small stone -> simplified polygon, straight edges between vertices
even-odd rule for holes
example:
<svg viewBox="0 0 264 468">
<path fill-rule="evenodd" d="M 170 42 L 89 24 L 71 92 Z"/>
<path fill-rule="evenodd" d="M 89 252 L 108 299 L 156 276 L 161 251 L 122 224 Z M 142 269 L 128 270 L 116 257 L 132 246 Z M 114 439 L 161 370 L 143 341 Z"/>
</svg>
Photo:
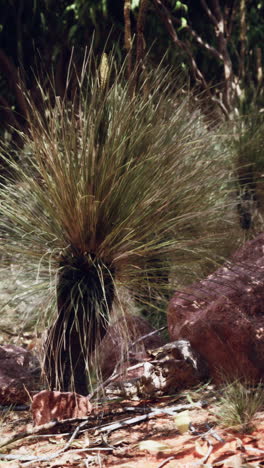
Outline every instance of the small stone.
<svg viewBox="0 0 264 468">
<path fill-rule="evenodd" d="M 75 393 L 44 390 L 34 395 L 31 408 L 33 419 L 35 425 L 42 425 L 54 420 L 61 420 L 75 418 L 85 418 L 91 413 L 92 406 L 87 397 Z"/>
<path fill-rule="evenodd" d="M 23 404 L 29 402 L 30 398 L 30 392 L 33 391 L 36 384 L 36 378 L 39 378 L 40 369 L 36 376 L 35 370 L 38 368 L 39 363 L 36 358 L 28 351 L 21 347 L 10 344 L 8 345 L 0 346 L 0 404 L 2 405 Z"/>
</svg>

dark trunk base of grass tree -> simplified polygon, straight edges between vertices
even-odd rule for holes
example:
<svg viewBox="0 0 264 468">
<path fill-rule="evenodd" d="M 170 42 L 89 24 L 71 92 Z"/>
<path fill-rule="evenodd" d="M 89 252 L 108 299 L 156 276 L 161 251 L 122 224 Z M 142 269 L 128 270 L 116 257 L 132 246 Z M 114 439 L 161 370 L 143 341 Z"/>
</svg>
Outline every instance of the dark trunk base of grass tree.
<svg viewBox="0 0 264 468">
<path fill-rule="evenodd" d="M 49 331 L 46 343 L 44 368 L 50 389 L 64 391 L 73 391 L 86 396 L 89 392 L 88 377 L 89 367 L 89 360 L 97 344 L 105 336 L 108 325 L 108 319 L 114 297 L 113 270 L 94 257 L 78 256 L 67 259 L 61 263 L 58 277 L 57 296 L 58 316 L 54 325 Z"/>
</svg>

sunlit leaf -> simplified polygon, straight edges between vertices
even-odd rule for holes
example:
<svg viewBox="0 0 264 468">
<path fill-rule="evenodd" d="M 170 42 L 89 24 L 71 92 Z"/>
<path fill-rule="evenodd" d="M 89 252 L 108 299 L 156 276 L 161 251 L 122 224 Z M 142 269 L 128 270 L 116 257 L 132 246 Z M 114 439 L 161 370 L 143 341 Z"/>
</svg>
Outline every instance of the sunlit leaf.
<svg viewBox="0 0 264 468">
<path fill-rule="evenodd" d="M 174 421 L 176 426 L 180 433 L 184 433 L 188 431 L 190 422 L 191 422 L 190 416 L 188 410 L 178 413 L 175 417 L 174 415 Z"/>
<path fill-rule="evenodd" d="M 140 1 L 141 0 L 132 0 L 131 5 L 131 10 L 135 10 L 134 9 L 139 7 Z"/>
<path fill-rule="evenodd" d="M 181 17 L 181 25 L 178 30 L 180 31 L 180 30 L 184 29 L 188 26 L 187 19 L 185 17 Z"/>
<path fill-rule="evenodd" d="M 146 450 L 150 452 L 165 452 L 173 450 L 171 449 L 173 448 L 163 443 L 153 440 L 145 440 L 141 442 L 139 442 L 138 446 L 139 450 Z"/>
<path fill-rule="evenodd" d="M 184 3 L 183 3 L 179 0 L 177 0 L 175 4 L 175 5 L 174 9 L 177 10 L 185 10 L 183 11 L 188 12 L 188 6 Z"/>
</svg>

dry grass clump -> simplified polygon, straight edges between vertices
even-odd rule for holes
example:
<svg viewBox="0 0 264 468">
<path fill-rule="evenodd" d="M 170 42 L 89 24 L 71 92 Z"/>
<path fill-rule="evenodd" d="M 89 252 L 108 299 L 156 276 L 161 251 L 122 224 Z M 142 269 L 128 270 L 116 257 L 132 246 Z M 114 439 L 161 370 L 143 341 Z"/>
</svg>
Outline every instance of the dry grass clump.
<svg viewBox="0 0 264 468">
<path fill-rule="evenodd" d="M 264 392 L 263 383 L 259 383 L 258 385 L 254 385 L 251 383 L 237 380 L 226 385 L 223 391 L 220 401 L 218 417 L 222 425 L 236 431 L 249 432 L 253 429 L 254 422 L 257 412 L 258 412 L 264 409 Z"/>
<path fill-rule="evenodd" d="M 124 69 L 117 70 L 112 56 L 105 67 L 96 67 L 91 52 L 85 58 L 80 73 L 70 66 L 64 98 L 58 98 L 52 90 L 47 93 L 40 86 L 41 104 L 35 105 L 28 96 L 28 112 L 29 132 L 23 136 L 25 152 L 9 159 L 10 176 L 1 184 L 0 201 L 1 230 L 0 251 L 7 267 L 11 259 L 22 268 L 23 281 L 29 285 L 29 292 L 43 298 L 43 306 L 35 310 L 35 320 L 52 326 L 46 348 L 46 366 L 51 386 L 67 389 L 74 385 L 77 390 L 85 393 L 87 388 L 84 376 L 89 370 L 89 357 L 106 332 L 111 313 L 119 297 L 119 288 L 126 289 L 133 298 L 149 307 L 155 306 L 160 297 L 168 295 L 172 283 L 177 277 L 182 282 L 196 277 L 211 261 L 216 261 L 231 224 L 226 221 L 227 184 L 229 176 L 229 166 L 226 153 L 222 152 L 219 137 L 209 130 L 199 110 L 193 110 L 192 95 L 183 95 L 171 88 L 171 75 L 161 68 L 141 77 L 139 89 L 132 94 L 133 76 L 126 81 Z"/>
</svg>

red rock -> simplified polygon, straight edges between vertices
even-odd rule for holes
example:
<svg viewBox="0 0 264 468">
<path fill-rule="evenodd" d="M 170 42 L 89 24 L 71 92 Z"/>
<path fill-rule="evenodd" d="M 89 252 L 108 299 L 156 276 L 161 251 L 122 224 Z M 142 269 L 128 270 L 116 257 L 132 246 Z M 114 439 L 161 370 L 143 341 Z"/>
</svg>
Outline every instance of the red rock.
<svg viewBox="0 0 264 468">
<path fill-rule="evenodd" d="M 216 381 L 231 378 L 241 377 L 257 381 L 263 377 L 264 373 L 264 233 L 252 241 L 249 241 L 234 254 L 230 262 L 203 280 L 193 285 L 184 291 L 176 293 L 170 302 L 168 309 L 168 328 L 171 340 L 188 339 L 193 349 L 199 353 L 203 359 L 207 361 L 211 377 Z"/>
<path fill-rule="evenodd" d="M 61 420 L 75 418 L 85 418 L 91 413 L 92 406 L 87 397 L 82 396 L 75 393 L 44 390 L 35 395 L 33 398 L 31 409 L 32 410 L 33 420 L 35 425 L 42 425 L 54 420 Z"/>
<path fill-rule="evenodd" d="M 180 340 L 175 342 L 169 343 L 163 346 L 148 352 L 148 357 L 133 366 L 126 369 L 125 375 L 117 375 L 105 389 L 106 395 L 111 398 L 122 397 L 120 398 L 134 399 L 151 398 L 164 395 L 174 394 L 179 391 L 198 384 L 202 381 L 207 380 L 207 366 L 201 359 L 199 355 L 192 350 L 187 340 Z"/>
<path fill-rule="evenodd" d="M 0 405 L 23 404 L 28 402 L 30 398 L 29 394 L 34 388 L 36 381 L 32 371 L 37 365 L 37 361 L 31 353 L 23 348 L 9 344 L 11 345 L 0 346 Z"/>
<path fill-rule="evenodd" d="M 163 345 L 164 341 L 158 332 L 141 340 L 139 339 L 153 332 L 154 330 L 145 319 L 139 316 L 128 315 L 117 320 L 114 324 L 110 325 L 105 336 L 99 346 L 98 346 L 96 359 L 99 364 L 103 378 L 105 379 L 111 375 L 118 363 L 122 364 L 123 370 L 128 367 L 133 363 L 133 355 L 137 360 L 146 358 L 146 350 L 154 349 Z"/>
</svg>

